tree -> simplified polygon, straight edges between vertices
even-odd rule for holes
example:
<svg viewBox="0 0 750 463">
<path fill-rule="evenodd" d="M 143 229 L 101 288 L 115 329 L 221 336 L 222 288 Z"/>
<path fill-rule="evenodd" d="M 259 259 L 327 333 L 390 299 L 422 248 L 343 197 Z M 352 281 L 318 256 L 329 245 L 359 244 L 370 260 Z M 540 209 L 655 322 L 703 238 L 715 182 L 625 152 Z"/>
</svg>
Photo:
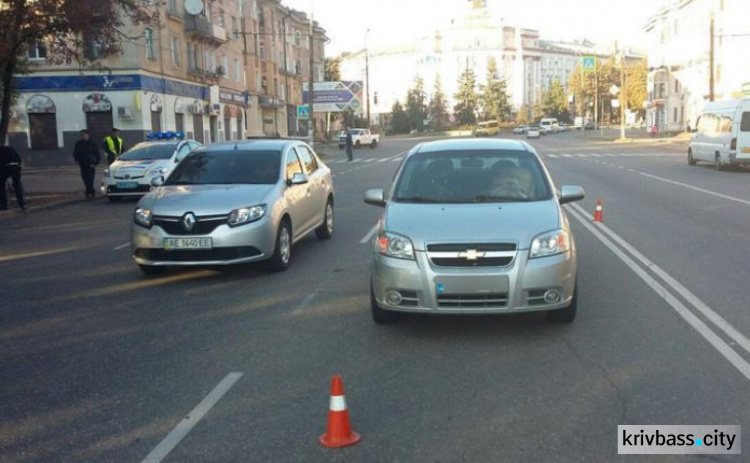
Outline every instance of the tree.
<svg viewBox="0 0 750 463">
<path fill-rule="evenodd" d="M 602 97 L 611 97 L 610 92 L 610 88 L 614 85 L 621 87 L 621 79 L 619 67 L 617 67 L 614 57 L 610 57 L 604 60 L 597 59 L 595 71 L 582 71 L 580 62 L 577 67 L 571 74 L 569 78 L 569 90 L 575 97 L 575 106 L 576 114 L 583 115 L 588 111 L 593 114 L 594 103 L 599 107 L 599 115 L 602 116 Z"/>
<path fill-rule="evenodd" d="M 639 60 L 626 66 L 626 87 L 628 103 L 628 109 L 632 111 L 637 111 L 642 117 L 644 112 L 643 103 L 648 99 L 647 80 L 648 72 L 647 65 L 645 60 Z"/>
<path fill-rule="evenodd" d="M 438 75 L 435 80 L 435 86 L 433 95 L 428 106 L 428 115 L 431 122 L 431 127 L 435 130 L 439 130 L 448 125 L 448 118 L 447 103 L 445 95 L 443 91 L 440 76 Z"/>
<path fill-rule="evenodd" d="M 467 62 L 467 66 L 459 78 L 458 84 L 459 90 L 454 96 L 458 103 L 454 107 L 454 111 L 460 124 L 465 125 L 475 124 L 476 120 L 476 111 L 478 103 L 478 97 L 476 91 L 476 76 L 472 68 L 469 67 Z"/>
<path fill-rule="evenodd" d="M 337 57 L 338 58 L 325 58 L 325 80 L 329 82 L 336 82 L 341 80 L 341 72 L 340 67 L 341 63 L 341 59 Z"/>
<path fill-rule="evenodd" d="M 26 55 L 28 48 L 38 45 L 44 47 L 49 63 L 77 63 L 83 68 L 103 68 L 87 52 L 94 44 L 100 56 L 109 56 L 121 52 L 123 42 L 141 39 L 141 30 L 138 25 L 156 23 L 158 3 L 150 6 L 142 0 L 3 0 L 0 6 L 0 86 L 2 101 L 0 108 L 0 141 L 6 139 L 10 121 L 10 110 L 15 96 L 14 79 L 18 75 L 29 71 Z"/>
<path fill-rule="evenodd" d="M 418 76 L 415 81 L 414 87 L 408 91 L 407 98 L 406 111 L 410 125 L 410 129 L 415 129 L 420 131 L 424 129 L 424 120 L 427 119 L 427 97 L 424 91 L 424 83 L 422 77 Z"/>
<path fill-rule="evenodd" d="M 485 86 L 481 99 L 481 104 L 485 119 L 505 121 L 510 120 L 511 109 L 507 92 L 507 86 L 504 79 L 499 79 L 496 58 L 489 58 L 488 63 L 487 85 Z"/>
<path fill-rule="evenodd" d="M 391 116 L 391 127 L 394 133 L 408 133 L 410 130 L 410 122 L 406 112 L 400 102 L 396 101 L 392 107 Z"/>
<path fill-rule="evenodd" d="M 543 97 L 542 102 L 542 108 L 543 114 L 547 117 L 556 118 L 560 121 L 568 122 L 570 118 L 569 110 L 568 109 L 569 105 L 567 96 L 563 87 L 559 80 L 555 80 Z"/>
</svg>

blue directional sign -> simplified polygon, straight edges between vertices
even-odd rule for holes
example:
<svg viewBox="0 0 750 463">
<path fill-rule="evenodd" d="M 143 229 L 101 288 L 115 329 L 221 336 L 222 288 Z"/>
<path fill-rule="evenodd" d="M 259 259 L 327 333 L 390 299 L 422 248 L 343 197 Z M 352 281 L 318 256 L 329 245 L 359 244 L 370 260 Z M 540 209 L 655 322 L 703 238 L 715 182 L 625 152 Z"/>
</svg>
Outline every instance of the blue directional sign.
<svg viewBox="0 0 750 463">
<path fill-rule="evenodd" d="M 305 104 L 306 105 L 298 105 L 297 108 L 297 119 L 302 120 L 309 120 L 309 105 Z"/>
<path fill-rule="evenodd" d="M 595 71 L 596 69 L 596 57 L 594 56 L 586 56 L 582 58 L 582 67 L 584 71 Z"/>
</svg>

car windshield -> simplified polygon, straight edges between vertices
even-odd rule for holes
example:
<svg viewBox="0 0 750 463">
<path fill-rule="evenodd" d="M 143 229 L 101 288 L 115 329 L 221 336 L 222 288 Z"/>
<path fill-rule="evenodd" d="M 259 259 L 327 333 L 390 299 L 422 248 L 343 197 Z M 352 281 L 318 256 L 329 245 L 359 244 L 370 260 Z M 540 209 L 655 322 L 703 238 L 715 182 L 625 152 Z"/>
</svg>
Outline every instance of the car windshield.
<svg viewBox="0 0 750 463">
<path fill-rule="evenodd" d="M 120 156 L 119 160 L 129 161 L 140 160 L 156 160 L 169 159 L 173 154 L 177 145 L 176 143 L 145 142 L 136 145 L 130 150 Z"/>
<path fill-rule="evenodd" d="M 408 159 L 397 181 L 393 199 L 398 202 L 446 203 L 519 202 L 547 200 L 551 198 L 551 189 L 545 172 L 538 160 L 532 153 L 522 151 L 472 150 L 417 154 Z"/>
<path fill-rule="evenodd" d="M 244 150 L 210 151 L 203 149 L 189 154 L 175 169 L 166 181 L 165 185 L 204 185 L 227 184 L 274 184 L 279 180 L 281 151 L 252 151 Z"/>
</svg>

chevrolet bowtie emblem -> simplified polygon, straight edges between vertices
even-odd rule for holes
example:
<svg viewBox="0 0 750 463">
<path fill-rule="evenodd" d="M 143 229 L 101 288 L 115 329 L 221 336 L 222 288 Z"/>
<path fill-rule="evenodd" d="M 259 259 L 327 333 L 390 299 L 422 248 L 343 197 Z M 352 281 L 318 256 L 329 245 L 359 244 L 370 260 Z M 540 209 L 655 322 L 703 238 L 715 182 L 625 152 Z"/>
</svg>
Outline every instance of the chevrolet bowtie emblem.
<svg viewBox="0 0 750 463">
<path fill-rule="evenodd" d="M 463 253 L 465 258 L 470 261 L 475 261 L 479 259 L 480 258 L 484 257 L 485 254 L 482 252 L 477 252 L 479 251 L 472 249 L 470 249 Z"/>
</svg>

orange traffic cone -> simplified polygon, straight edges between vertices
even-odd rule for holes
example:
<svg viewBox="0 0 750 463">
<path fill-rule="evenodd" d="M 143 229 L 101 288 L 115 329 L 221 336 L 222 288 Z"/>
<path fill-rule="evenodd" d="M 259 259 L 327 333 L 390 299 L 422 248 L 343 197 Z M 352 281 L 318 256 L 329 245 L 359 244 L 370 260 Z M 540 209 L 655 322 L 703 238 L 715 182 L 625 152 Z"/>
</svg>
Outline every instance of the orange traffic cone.
<svg viewBox="0 0 750 463">
<path fill-rule="evenodd" d="M 593 221 L 596 222 L 603 222 L 603 203 L 601 199 L 597 199 L 596 202 L 596 207 Z"/>
<path fill-rule="evenodd" d="M 328 419 L 327 432 L 319 438 L 320 442 L 323 446 L 330 448 L 335 448 L 353 445 L 360 441 L 360 435 L 351 429 L 350 419 L 345 400 L 343 382 L 340 375 L 334 375 L 331 384 L 330 403 L 328 415 Z"/>
</svg>

